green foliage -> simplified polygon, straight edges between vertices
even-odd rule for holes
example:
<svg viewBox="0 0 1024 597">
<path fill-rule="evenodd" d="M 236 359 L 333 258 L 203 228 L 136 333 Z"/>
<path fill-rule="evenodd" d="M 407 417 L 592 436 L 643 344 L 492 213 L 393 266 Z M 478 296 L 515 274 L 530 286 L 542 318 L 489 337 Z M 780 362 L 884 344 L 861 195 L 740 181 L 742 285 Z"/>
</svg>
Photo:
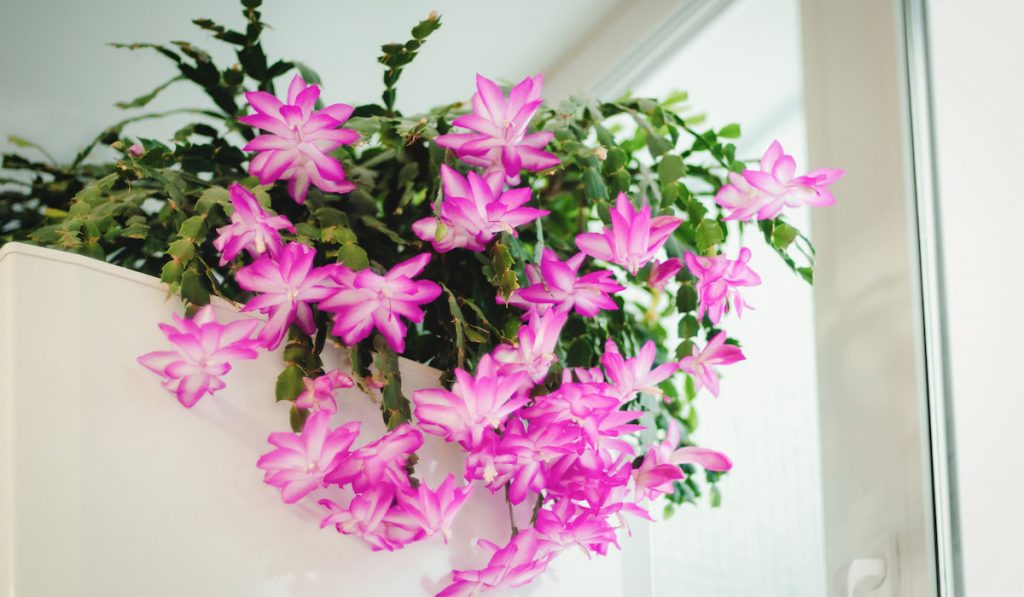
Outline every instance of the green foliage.
<svg viewBox="0 0 1024 597">
<path fill-rule="evenodd" d="M 290 327 L 283 354 L 285 367 L 276 380 L 275 389 L 275 397 L 278 402 L 294 402 L 304 389 L 304 377 L 316 377 L 324 373 L 323 364 L 320 358 L 320 354 L 323 348 L 324 334 L 319 334 L 316 342 L 295 326 Z M 298 408 L 293 404 L 290 409 L 290 423 L 294 431 L 299 432 L 309 415 L 308 410 Z"/>
<path fill-rule="evenodd" d="M 398 356 L 388 345 L 383 336 L 377 335 L 372 339 L 375 353 L 374 364 L 379 380 L 383 385 L 381 393 L 381 408 L 384 420 L 390 430 L 404 423 L 412 421 L 410 402 L 402 393 Z"/>
<path fill-rule="evenodd" d="M 382 54 L 377 60 L 386 67 L 383 79 L 386 90 L 381 94 L 385 109 L 389 115 L 393 115 L 396 96 L 396 86 L 404 67 L 413 61 L 427 37 L 441 26 L 440 16 L 435 13 L 431 13 L 428 18 L 420 22 L 411 31 L 411 39 L 403 44 L 387 44 L 382 47 Z"/>
<path fill-rule="evenodd" d="M 385 66 L 382 103 L 357 106 L 348 126 L 361 133 L 364 143 L 335 151 L 358 190 L 341 197 L 311 188 L 304 206 L 296 205 L 281 184 L 262 187 L 248 175 L 237 135 L 250 140 L 256 132 L 236 120 L 246 110 L 241 94 L 249 88 L 273 92 L 278 79 L 298 71 L 311 83 L 320 79 L 308 66 L 287 60 L 269 60 L 262 49 L 259 0 L 243 0 L 241 28 L 233 29 L 204 18 L 193 23 L 233 50 L 238 63 L 219 67 L 207 52 L 186 42 L 114 44 L 125 49 L 152 51 L 170 61 L 172 69 L 165 84 L 119 105 L 133 114 L 100 132 L 70 163 L 58 163 L 37 144 L 16 136 L 9 140 L 25 153 L 4 154 L 0 206 L 0 242 L 19 241 L 75 252 L 159 277 L 193 309 L 217 296 L 239 303 L 250 298 L 232 282 L 240 261 L 221 266 L 212 242 L 216 229 L 228 223 L 231 210 L 227 187 L 236 181 L 250 188 L 267 209 L 287 216 L 297 227 L 293 239 L 317 247 L 319 263 L 338 262 L 351 268 L 383 270 L 419 252 L 432 250 L 411 232 L 412 222 L 432 215 L 441 193 L 438 171 L 442 163 L 465 172 L 466 166 L 433 142 L 467 106 L 461 101 L 406 118 L 395 110 L 396 86 L 401 74 L 442 22 L 433 14 L 413 28 L 408 42 L 384 45 L 379 61 Z M 606 103 L 582 96 L 541 108 L 532 126 L 555 134 L 549 148 L 562 162 L 549 172 L 523 175 L 523 183 L 533 188 L 536 205 L 551 212 L 540 226 L 521 229 L 517 238 L 505 233 L 482 254 L 459 250 L 434 256 L 423 276 L 443 284 L 444 295 L 426 307 L 426 320 L 409 328 L 405 357 L 439 368 L 448 382 L 455 366 L 471 368 L 498 343 L 515 338 L 521 312 L 495 302 L 496 295 L 506 298 L 526 280 L 525 267 L 539 258 L 534 249 L 541 243 L 565 258 L 576 252 L 574 236 L 609 221 L 609 207 L 619 191 L 651 204 L 656 214 L 674 214 L 685 219 L 665 246 L 672 257 L 688 251 L 712 255 L 745 224 L 726 224 L 712 198 L 730 173 L 744 168 L 731 141 L 740 135 L 738 124 L 716 130 L 698 130 L 699 119 L 684 117 L 686 95 L 679 92 L 662 101 L 630 97 Z M 613 338 L 627 355 L 651 338 L 659 345 L 659 361 L 689 354 L 694 343 L 712 334 L 711 321 L 696 319 L 697 293 L 684 272 L 676 293 L 665 302 L 621 269 L 588 260 L 580 274 L 608 267 L 641 290 L 600 318 L 569 317 L 548 389 L 556 385 L 561 366 L 591 366 L 598 363 L 606 339 Z M 381 409 L 390 428 L 410 419 L 409 404 L 402 392 L 397 356 L 378 339 L 348 349 L 353 378 L 364 392 L 381 386 Z M 320 354 L 328 339 L 329 320 L 321 313 L 314 338 L 292 328 L 286 344 L 283 370 L 275 386 L 278 401 L 295 401 L 304 378 L 324 373 Z M 813 249 L 805 236 L 781 219 L 758 223 L 766 240 L 795 272 L 810 281 L 813 275 Z M 674 417 L 688 435 L 698 424 L 691 379 L 678 388 L 663 384 L 669 401 L 654 401 L 659 428 Z M 197 86 L 209 100 L 209 106 L 139 114 L 167 85 L 187 83 Z M 126 133 L 133 123 L 172 114 L 190 114 L 196 119 L 166 140 L 134 139 Z M 677 503 L 695 500 L 701 491 L 692 474 L 669 499 Z M 89 159 L 97 145 L 107 145 L 119 153 L 116 160 Z M 305 413 L 292 407 L 291 424 L 300 429 Z M 127 152 L 135 142 L 144 148 L 140 157 Z M 673 334 L 664 326 L 683 315 Z M 677 346 L 665 346 L 674 333 L 681 339 Z M 329 88 L 324 95 L 345 101 Z"/>
</svg>

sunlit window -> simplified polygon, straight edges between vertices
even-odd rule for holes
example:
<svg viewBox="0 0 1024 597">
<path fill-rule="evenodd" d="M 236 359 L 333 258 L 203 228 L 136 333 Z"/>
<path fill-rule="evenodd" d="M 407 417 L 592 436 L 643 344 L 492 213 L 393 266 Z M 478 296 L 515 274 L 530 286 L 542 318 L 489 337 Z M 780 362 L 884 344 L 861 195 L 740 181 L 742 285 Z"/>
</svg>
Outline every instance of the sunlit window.
<svg viewBox="0 0 1024 597">
<path fill-rule="evenodd" d="M 744 294 L 756 310 L 745 312 L 741 320 L 730 314 L 729 335 L 743 338 L 748 361 L 724 371 L 721 397 L 698 396 L 699 426 L 695 439 L 702 444 L 726 451 L 734 459 L 735 468 L 721 483 L 721 507 L 709 508 L 706 495 L 701 507 L 681 507 L 668 522 L 653 526 L 654 583 L 655 595 L 695 595 L 784 597 L 826 594 L 818 416 L 814 359 L 813 299 L 811 287 L 784 266 L 754 228 L 749 229 L 752 263 L 764 284 Z M 636 94 L 663 97 L 675 89 L 687 90 L 695 110 L 715 108 L 705 116 L 715 128 L 729 124 L 722 117 L 738 119 L 744 133 L 737 155 L 755 160 L 775 138 L 802 164 L 806 164 L 806 140 L 802 96 L 799 3 L 795 0 L 742 0 L 734 3 L 637 86 Z M 807 210 L 794 210 L 789 219 L 800 229 L 808 230 Z"/>
</svg>

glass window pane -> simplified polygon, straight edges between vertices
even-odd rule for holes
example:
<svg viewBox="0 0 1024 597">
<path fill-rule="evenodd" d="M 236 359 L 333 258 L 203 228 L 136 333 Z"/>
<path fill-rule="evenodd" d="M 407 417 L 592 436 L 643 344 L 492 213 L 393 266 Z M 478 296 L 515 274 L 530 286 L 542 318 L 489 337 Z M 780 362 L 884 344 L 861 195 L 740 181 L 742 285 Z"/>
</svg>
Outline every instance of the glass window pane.
<svg viewBox="0 0 1024 597">
<path fill-rule="evenodd" d="M 787 268 L 752 228 L 743 242 L 753 250 L 752 266 L 764 282 L 743 295 L 756 309 L 726 320 L 725 330 L 742 341 L 748 361 L 723 369 L 721 397 L 716 399 L 705 393 L 698 397 L 700 424 L 694 439 L 700 444 L 728 452 L 736 466 L 720 484 L 723 499 L 719 508 L 685 506 L 670 519 L 653 527 L 655 595 L 775 596 L 826 595 L 819 434 L 814 355 L 813 299 L 811 287 Z M 802 91 L 799 4 L 797 0 L 741 0 L 735 2 L 636 88 L 637 95 L 662 97 L 677 89 L 688 90 L 693 109 L 707 114 L 707 123 L 717 128 L 736 120 L 744 132 L 737 156 L 755 160 L 775 138 L 801 165 L 807 166 Z M 810 226 L 807 210 L 793 210 L 788 219 L 805 233 Z"/>
</svg>

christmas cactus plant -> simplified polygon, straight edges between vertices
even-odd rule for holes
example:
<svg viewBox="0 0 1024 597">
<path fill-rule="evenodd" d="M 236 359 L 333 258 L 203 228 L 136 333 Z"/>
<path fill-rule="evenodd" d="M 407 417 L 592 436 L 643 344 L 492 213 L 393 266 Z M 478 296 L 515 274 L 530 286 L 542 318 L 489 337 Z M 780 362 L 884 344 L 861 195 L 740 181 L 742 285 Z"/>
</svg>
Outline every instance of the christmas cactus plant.
<svg viewBox="0 0 1024 597">
<path fill-rule="evenodd" d="M 434 14 L 414 27 L 409 42 L 383 46 L 384 89 L 381 103 L 353 107 L 325 94 L 314 71 L 298 62 L 268 60 L 262 49 L 259 0 L 242 0 L 246 28 L 236 31 L 201 18 L 194 23 L 234 49 L 238 62 L 222 69 L 203 50 L 186 43 L 120 45 L 159 53 L 209 97 L 209 108 L 173 110 L 197 117 L 167 141 L 131 138 L 130 123 L 162 114 L 136 114 L 108 128 L 68 164 L 5 154 L 0 241 L 25 241 L 91 256 L 157 276 L 184 302 L 186 314 L 162 326 L 169 345 L 139 358 L 188 409 L 221 389 L 232 362 L 282 347 L 281 373 L 265 398 L 290 402 L 290 431 L 275 431 L 256 465 L 288 505 L 322 494 L 322 525 L 359 538 L 375 550 L 395 550 L 415 541 L 447 539 L 452 522 L 473 490 L 499 494 L 512 505 L 529 504 L 529 520 L 513 520 L 507 544 L 481 543 L 492 555 L 482 569 L 452 571 L 444 596 L 528 584 L 565 548 L 605 554 L 631 516 L 647 518 L 660 499 L 672 504 L 694 501 L 732 467 L 728 456 L 692 443 L 698 395 L 719 396 L 719 369 L 745 358 L 724 327 L 747 307 L 740 290 L 762 282 L 749 265 L 751 249 L 730 250 L 726 240 L 753 226 L 794 272 L 811 282 L 814 252 L 806 238 L 784 220 L 787 209 L 834 203 L 829 187 L 843 172 L 826 168 L 798 176 L 795 162 L 776 141 L 756 163 L 736 158 L 737 125 L 700 130 L 700 119 L 681 116 L 685 94 L 659 100 L 627 97 L 611 102 L 577 96 L 554 106 L 545 102 L 540 74 L 506 87 L 479 75 L 473 97 L 412 116 L 395 109 L 398 78 L 442 21 Z M 416 478 L 415 462 L 424 434 L 436 435 L 465 451 L 465 472 L 432 487 Z M 361 437 L 359 422 L 334 425 L 331 418 L 345 407 L 334 392 L 353 386 L 379 401 L 388 432 L 381 437 Z M 399 355 L 441 371 L 440 387 L 402 394 Z M 263 317 L 220 324 L 208 303 L 215 295 Z M 122 105 L 141 109 L 166 85 Z M 324 348 L 341 347 L 345 358 L 327 362 Z M 105 144 L 117 153 L 111 161 L 92 157 Z M 13 137 L 26 150 L 39 147 Z"/>
</svg>

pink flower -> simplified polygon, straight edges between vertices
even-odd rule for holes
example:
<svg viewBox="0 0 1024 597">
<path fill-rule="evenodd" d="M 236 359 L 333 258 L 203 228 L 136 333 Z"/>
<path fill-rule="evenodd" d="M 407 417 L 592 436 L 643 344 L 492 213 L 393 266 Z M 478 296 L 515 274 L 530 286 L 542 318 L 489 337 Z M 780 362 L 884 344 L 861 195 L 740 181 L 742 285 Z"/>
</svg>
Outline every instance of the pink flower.
<svg viewBox="0 0 1024 597">
<path fill-rule="evenodd" d="M 648 286 L 653 289 L 663 290 L 682 268 L 682 261 L 678 258 L 670 258 L 663 262 L 653 261 L 648 277 Z"/>
<path fill-rule="evenodd" d="M 448 475 L 435 492 L 423 482 L 416 488 L 402 488 L 396 495 L 398 507 L 391 510 L 387 516 L 387 522 L 415 531 L 415 541 L 440 533 L 447 544 L 451 534 L 451 526 L 456 515 L 472 492 L 472 485 L 457 487 L 454 475 Z"/>
<path fill-rule="evenodd" d="M 638 410 L 613 410 L 598 416 L 592 431 L 589 425 L 582 425 L 583 429 L 589 434 L 587 438 L 591 446 L 597 449 L 617 451 L 621 453 L 633 454 L 633 447 L 622 437 L 645 429 L 645 426 L 635 423 L 642 416 L 644 411 Z"/>
<path fill-rule="evenodd" d="M 593 550 L 602 555 L 606 554 L 608 545 L 618 546 L 616 536 L 617 527 L 610 526 L 606 517 L 596 515 L 591 511 L 575 506 L 570 499 L 560 499 L 549 509 L 545 508 L 539 511 L 535 527 L 540 536 L 563 549 L 578 545 L 589 558 Z"/>
<path fill-rule="evenodd" d="M 337 370 L 332 370 L 324 375 L 314 378 L 303 378 L 304 391 L 295 398 L 295 407 L 335 413 L 337 409 L 337 404 L 334 395 L 334 390 L 342 388 L 349 388 L 354 386 L 354 382 L 348 375 Z"/>
<path fill-rule="evenodd" d="M 571 422 L 584 426 L 614 411 L 618 411 L 620 400 L 607 392 L 611 389 L 606 383 L 576 383 L 563 379 L 563 383 L 555 390 L 545 395 L 536 397 L 533 404 L 524 410 L 520 416 L 538 425 L 548 425 L 561 422 Z"/>
<path fill-rule="evenodd" d="M 646 509 L 636 503 L 634 499 L 630 497 L 631 492 L 626 483 L 617 482 L 617 477 L 614 482 L 599 483 L 595 489 L 587 495 L 588 509 L 596 516 L 609 516 L 614 515 L 626 526 L 626 517 L 622 514 L 629 514 L 652 522 L 655 520 Z M 622 467 L 627 483 L 630 478 L 630 467 Z M 617 474 L 616 470 L 606 474 Z"/>
<path fill-rule="evenodd" d="M 479 570 L 453 570 L 453 582 L 438 594 L 437 597 L 473 597 L 484 591 L 500 588 L 513 588 L 523 586 L 529 583 L 546 570 L 547 566 L 559 550 L 555 544 L 543 538 L 532 528 L 527 528 L 515 535 L 505 547 L 500 548 L 494 544 L 483 540 L 479 541 L 480 546 L 494 552 L 487 566 Z"/>
<path fill-rule="evenodd" d="M 472 480 L 482 480 L 487 488 L 493 493 L 501 489 L 509 480 L 514 471 L 513 467 L 517 459 L 515 455 L 507 453 L 498 454 L 498 443 L 502 438 L 495 433 L 489 432 L 484 443 L 467 454 L 464 472 L 464 477 L 467 481 Z"/>
<path fill-rule="evenodd" d="M 392 540 L 389 536 L 389 526 L 384 520 L 394 499 L 395 490 L 392 486 L 384 485 L 354 496 L 345 509 L 329 499 L 320 500 L 319 504 L 330 512 L 321 522 L 321 529 L 332 524 L 339 533 L 356 536 L 367 542 L 374 551 L 383 550 L 392 551 L 403 546 L 405 542 Z"/>
<path fill-rule="evenodd" d="M 518 331 L 518 341 L 517 345 L 501 344 L 492 351 L 492 356 L 502 374 L 526 373 L 530 381 L 534 384 L 542 382 L 546 376 L 553 362 L 557 361 L 554 352 L 568 314 L 555 311 L 549 311 L 543 315 L 533 314 L 527 325 L 521 326 Z"/>
<path fill-rule="evenodd" d="M 618 441 L 610 442 L 606 441 L 643 428 L 629 423 L 638 418 L 641 412 L 618 410 L 621 403 L 618 397 L 611 395 L 612 388 L 602 383 L 574 383 L 564 380 L 557 390 L 535 398 L 534 404 L 523 410 L 521 416 L 531 422 L 531 431 L 538 426 L 545 427 L 560 423 L 569 423 L 573 425 L 576 433 L 590 445 L 596 447 L 605 446 L 614 444 L 617 449 L 622 447 Z"/>
<path fill-rule="evenodd" d="M 696 446 L 685 446 L 674 451 L 671 456 L 670 461 L 678 465 L 685 464 L 697 464 L 708 470 L 722 472 L 731 470 L 732 463 L 728 456 L 721 452 L 707 448 Z"/>
<path fill-rule="evenodd" d="M 678 363 L 666 363 L 654 368 L 656 349 L 653 341 L 646 342 L 637 355 L 629 359 L 624 359 L 613 339 L 608 339 L 601 360 L 616 395 L 624 402 L 633 399 L 638 391 L 658 395 L 662 393 L 657 386 L 675 373 L 678 368 Z"/>
<path fill-rule="evenodd" d="M 588 273 L 581 276 L 576 276 L 586 255 L 579 253 L 562 263 L 553 251 L 546 249 L 542 255 L 539 271 L 532 264 L 527 267 L 527 276 L 533 285 L 515 291 L 510 298 L 509 303 L 528 310 L 527 317 L 532 310 L 541 313 L 552 307 L 556 312 L 567 313 L 572 310 L 586 317 L 595 317 L 600 310 L 617 310 L 618 306 L 609 295 L 621 291 L 624 287 L 615 282 L 612 272 L 605 270 Z"/>
<path fill-rule="evenodd" d="M 672 492 L 674 482 L 687 477 L 679 465 L 686 464 L 698 464 L 709 470 L 722 472 L 732 469 L 732 461 L 724 454 L 714 450 L 693 446 L 679 448 L 679 428 L 675 421 L 670 420 L 666 438 L 651 447 L 641 463 L 632 473 L 636 486 L 637 496 L 654 500 L 658 495 Z"/>
<path fill-rule="evenodd" d="M 606 379 L 604 372 L 599 364 L 591 368 L 575 367 L 571 368 L 571 374 L 575 377 L 577 381 L 587 383 L 604 383 Z M 563 376 L 566 374 L 563 370 Z"/>
<path fill-rule="evenodd" d="M 353 107 L 343 104 L 332 104 L 320 110 L 313 109 L 321 91 L 317 85 L 307 85 L 300 75 L 295 75 L 289 87 L 286 105 L 271 94 L 262 91 L 248 92 L 244 95 L 256 113 L 239 118 L 240 122 L 270 132 L 253 138 L 243 150 L 260 152 L 250 161 L 249 173 L 259 178 L 261 184 L 269 184 L 277 180 L 288 180 L 289 195 L 300 204 L 304 203 L 310 183 L 329 193 L 348 193 L 356 187 L 349 182 L 339 161 L 328 154 L 340 146 L 354 143 L 360 137 L 356 131 L 338 127 L 351 117 Z"/>
<path fill-rule="evenodd" d="M 640 466 L 634 471 L 633 476 L 636 485 L 637 499 L 655 499 L 660 495 L 673 492 L 674 482 L 685 478 L 685 473 L 677 464 L 662 462 L 652 456 L 657 453 L 653 447 L 645 457 Z"/>
<path fill-rule="evenodd" d="M 420 306 L 436 299 L 441 294 L 441 287 L 430 280 L 415 281 L 411 278 L 420 274 L 430 260 L 430 255 L 424 253 L 396 265 L 383 276 L 368 269 L 355 272 L 338 265 L 334 278 L 340 287 L 338 291 L 320 304 L 320 309 L 336 313 L 335 320 L 332 333 L 350 346 L 368 337 L 373 329 L 377 329 L 396 353 L 404 352 L 407 328 L 402 319 L 418 323 L 426 316 Z"/>
<path fill-rule="evenodd" d="M 494 464 L 497 473 L 495 477 L 508 481 L 509 501 L 513 504 L 523 503 L 531 491 L 537 493 L 547 487 L 547 475 L 548 465 L 558 457 L 568 453 L 578 452 L 581 447 L 579 430 L 571 425 L 557 424 L 558 421 L 532 423 L 527 431 L 521 419 L 514 418 L 508 425 L 497 446 Z M 495 486 L 493 481 L 489 484 L 494 490 Z"/>
<path fill-rule="evenodd" d="M 599 445 L 585 445 L 583 451 L 577 454 L 567 454 L 548 466 L 545 496 L 557 499 L 571 499 L 581 503 L 585 501 L 589 510 L 601 517 L 617 514 L 625 508 L 622 504 L 630 492 L 625 491 L 630 479 L 631 464 L 634 454 L 632 446 L 624 440 L 615 440 L 622 443 L 621 447 L 606 447 L 602 441 Z"/>
<path fill-rule="evenodd" d="M 634 275 L 647 263 L 652 260 L 657 252 L 664 244 L 670 235 L 681 223 L 683 219 L 672 216 L 662 216 L 652 217 L 651 207 L 645 203 L 639 213 L 634 207 L 631 201 L 623 192 L 617 196 L 615 209 L 610 212 L 611 222 L 611 229 L 606 228 L 600 233 L 581 233 L 576 238 L 576 243 L 580 250 L 594 258 L 621 265 Z"/>
<path fill-rule="evenodd" d="M 717 324 L 730 305 L 735 308 L 737 315 L 741 315 L 744 307 L 749 307 L 741 297 L 737 287 L 760 285 L 761 278 L 748 265 L 752 252 L 744 246 L 736 260 L 730 260 L 723 255 L 708 257 L 701 257 L 689 252 L 685 256 L 686 266 L 697 279 L 697 289 L 700 301 L 698 313 L 698 319 L 707 313 L 712 323 Z"/>
<path fill-rule="evenodd" d="M 242 250 L 247 250 L 254 259 L 266 253 L 274 257 L 283 245 L 278 230 L 285 229 L 295 232 L 293 225 L 285 216 L 271 216 L 262 207 L 256 198 L 242 185 L 235 183 L 230 186 L 230 195 L 234 210 L 231 216 L 231 224 L 218 228 L 219 237 L 212 242 L 214 246 L 221 254 L 219 265 L 223 266 L 237 257 Z"/>
<path fill-rule="evenodd" d="M 456 382 L 450 391 L 439 388 L 419 389 L 413 393 L 414 413 L 420 427 L 426 432 L 443 437 L 450 442 L 458 442 L 468 449 L 482 445 L 485 430 L 501 427 L 508 416 L 528 401 L 520 392 L 528 378 L 525 372 L 506 375 L 486 375 L 493 366 L 489 356 L 485 356 L 476 377 L 459 368 L 455 369 Z"/>
<path fill-rule="evenodd" d="M 802 205 L 825 206 L 835 204 L 835 198 L 827 187 L 837 181 L 845 174 L 844 170 L 828 168 L 813 171 L 803 176 L 795 177 L 795 160 L 784 152 L 779 142 L 775 140 L 766 151 L 760 162 L 760 170 L 745 169 L 742 174 L 729 173 L 730 183 L 723 186 L 716 195 L 715 200 L 721 206 L 731 210 L 725 220 L 772 219 L 778 216 L 784 207 L 797 207 Z"/>
<path fill-rule="evenodd" d="M 693 376 L 695 384 L 695 389 L 699 392 L 702 387 L 707 386 L 712 395 L 717 397 L 719 392 L 719 376 L 713 366 L 718 365 L 727 365 L 746 359 L 739 347 L 725 343 L 727 338 L 725 332 L 720 332 L 710 340 L 701 352 L 694 344 L 692 356 L 683 357 L 679 362 L 679 369 Z"/>
<path fill-rule="evenodd" d="M 278 252 L 276 259 L 265 254 L 253 263 L 240 269 L 235 275 L 236 282 L 245 290 L 258 294 L 244 306 L 243 311 L 258 311 L 268 315 L 268 320 L 259 335 L 260 341 L 270 350 L 276 349 L 286 334 L 288 326 L 295 322 L 304 333 L 311 335 L 315 333 L 316 328 L 310 304 L 329 297 L 335 290 L 329 283 L 332 271 L 329 267 L 314 268 L 313 263 L 316 253 L 315 249 L 300 243 L 290 243 Z"/>
<path fill-rule="evenodd" d="M 401 487 L 409 484 L 407 468 L 409 458 L 423 443 L 423 435 L 406 423 L 390 431 L 382 437 L 361 447 L 344 460 L 338 463 L 324 478 L 324 483 L 342 486 L 351 484 L 354 491 L 361 493 L 382 485 Z"/>
<path fill-rule="evenodd" d="M 250 337 L 258 325 L 258 321 L 247 319 L 223 325 L 217 322 L 212 305 L 207 305 L 199 310 L 191 320 L 172 314 L 174 324 L 159 324 L 160 328 L 173 346 L 174 350 L 150 352 L 138 358 L 138 362 L 155 373 L 165 378 L 162 385 L 175 394 L 182 405 L 190 408 L 207 393 L 212 394 L 226 386 L 220 378 L 231 370 L 231 361 L 239 359 L 255 359 L 258 355 L 256 348 L 260 344 Z"/>
<path fill-rule="evenodd" d="M 128 152 L 131 156 L 136 157 L 141 157 L 144 152 L 144 148 L 139 144 L 133 144 L 128 148 Z"/>
<path fill-rule="evenodd" d="M 479 253 L 500 233 L 504 231 L 516 236 L 515 227 L 523 225 L 549 213 L 545 210 L 523 207 L 532 197 L 531 189 L 527 187 L 512 189 L 499 194 L 490 187 L 487 181 L 474 172 L 470 172 L 467 179 L 446 165 L 441 165 L 441 175 L 445 193 L 439 217 L 433 216 L 421 219 L 413 224 L 413 231 L 422 240 L 431 242 L 437 251 L 443 253 L 456 248 L 465 248 Z M 442 233 L 438 239 L 438 223 L 443 224 Z"/>
<path fill-rule="evenodd" d="M 511 89 L 507 101 L 497 84 L 477 74 L 477 90 L 472 99 L 472 113 L 461 116 L 453 121 L 453 125 L 476 131 L 468 134 L 446 134 L 435 138 L 438 145 L 452 150 L 461 159 L 471 165 L 481 167 L 489 171 L 500 171 L 511 186 L 519 184 L 521 170 L 538 171 L 557 166 L 560 162 L 557 156 L 542 150 L 555 137 L 552 131 L 541 131 L 530 134 L 526 132 L 530 121 L 541 105 L 542 76 L 527 77 Z"/>
<path fill-rule="evenodd" d="M 348 450 L 359 433 L 360 424 L 357 420 L 331 430 L 328 425 L 331 413 L 320 412 L 313 415 L 305 422 L 301 436 L 290 432 L 271 433 L 268 440 L 276 449 L 260 457 L 256 466 L 265 471 L 264 482 L 280 489 L 283 501 L 290 504 L 296 502 L 323 484 L 324 477 L 340 460 L 348 456 Z"/>
</svg>

